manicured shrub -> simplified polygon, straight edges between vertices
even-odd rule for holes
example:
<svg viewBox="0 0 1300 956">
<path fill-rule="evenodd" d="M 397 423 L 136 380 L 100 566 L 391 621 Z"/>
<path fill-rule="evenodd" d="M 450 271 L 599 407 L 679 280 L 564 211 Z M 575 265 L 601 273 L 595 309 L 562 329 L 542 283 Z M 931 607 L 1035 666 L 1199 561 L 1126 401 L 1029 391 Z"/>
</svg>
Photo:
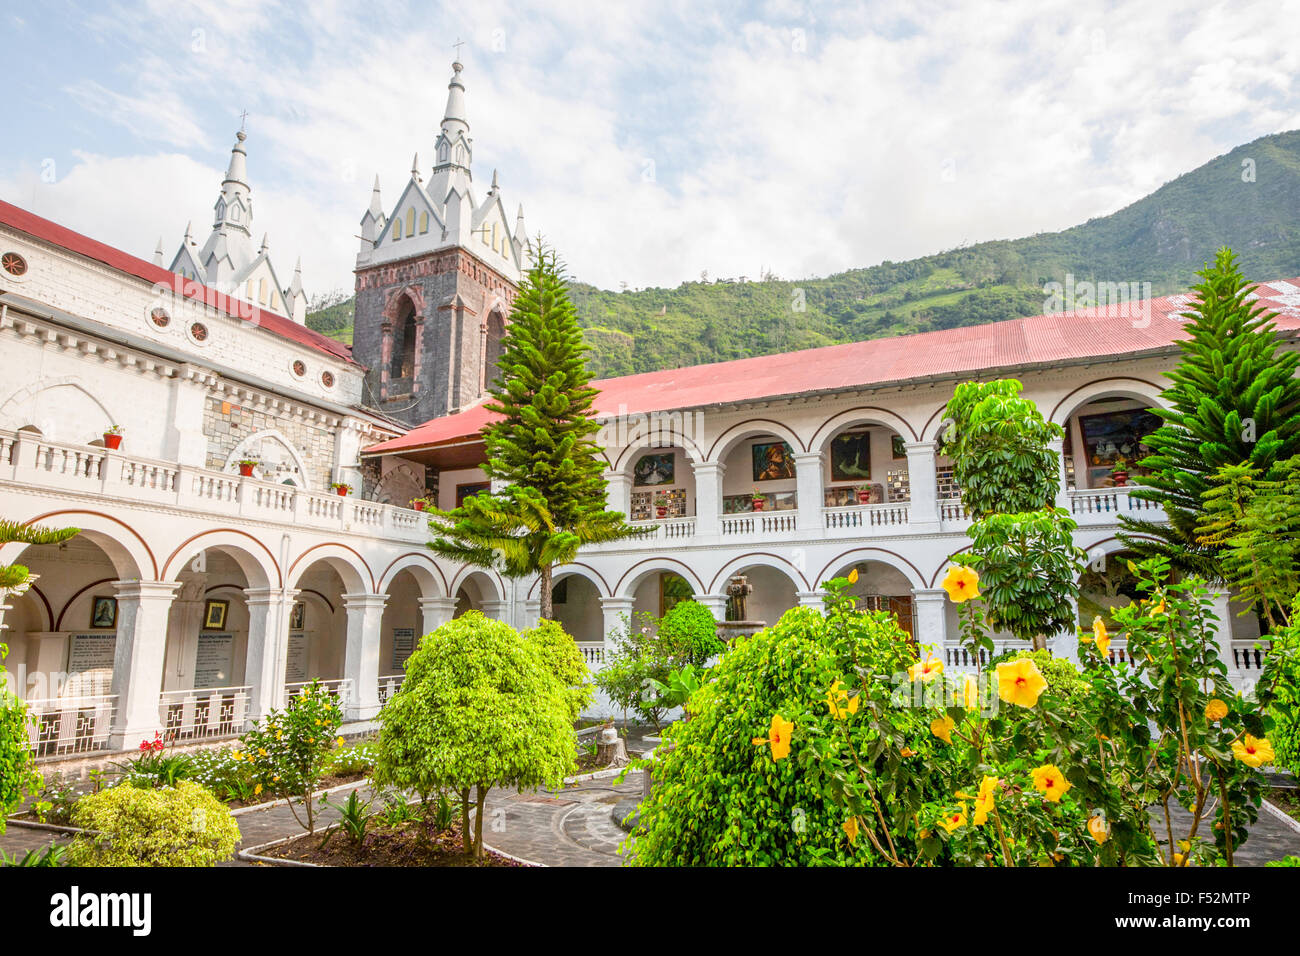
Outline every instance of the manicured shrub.
<svg viewBox="0 0 1300 956">
<path fill-rule="evenodd" d="M 72 811 L 73 824 L 98 833 L 78 835 L 69 848 L 68 861 L 75 866 L 131 867 L 138 866 L 211 866 L 232 856 L 241 833 L 231 812 L 207 790 L 192 781 L 182 780 L 173 787 L 144 788 L 123 784 L 81 797 Z"/>
<path fill-rule="evenodd" d="M 406 664 L 406 680 L 380 714 L 379 758 L 374 777 L 376 784 L 415 791 L 427 806 L 442 788 L 453 790 L 460 799 L 465 853 L 483 856 L 483 808 L 488 791 L 494 787 L 556 786 L 576 767 L 570 697 L 536 641 L 527 640 L 507 624 L 472 611 L 427 634 Z M 469 820 L 471 801 L 477 809 L 473 831 Z"/>
<path fill-rule="evenodd" d="M 593 693 L 590 671 L 573 638 L 565 632 L 560 624 L 553 620 L 543 619 L 537 627 L 524 631 L 522 635 L 524 639 L 534 645 L 548 668 L 566 688 L 566 697 L 569 702 L 571 719 L 576 719 L 579 713 L 590 703 Z"/>
<path fill-rule="evenodd" d="M 684 600 L 677 603 L 661 618 L 658 627 L 660 636 L 678 663 L 701 667 L 711 658 L 725 651 L 725 643 L 717 635 L 717 622 L 712 613 L 703 605 L 693 600 Z"/>
</svg>

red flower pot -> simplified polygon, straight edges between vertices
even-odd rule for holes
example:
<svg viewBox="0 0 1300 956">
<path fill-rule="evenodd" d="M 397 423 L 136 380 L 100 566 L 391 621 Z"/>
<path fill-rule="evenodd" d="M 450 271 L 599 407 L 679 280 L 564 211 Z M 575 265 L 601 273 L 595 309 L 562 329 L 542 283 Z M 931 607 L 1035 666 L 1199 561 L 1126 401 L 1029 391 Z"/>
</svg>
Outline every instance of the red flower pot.
<svg viewBox="0 0 1300 956">
<path fill-rule="evenodd" d="M 238 464 L 240 477 L 253 477 L 253 470 L 254 466 L 252 465 Z"/>
<path fill-rule="evenodd" d="M 105 433 L 103 436 L 105 447 L 111 450 L 119 449 L 123 438 L 122 434 L 110 433 Z"/>
<path fill-rule="evenodd" d="M 347 488 L 340 487 L 336 489 L 338 496 L 347 496 L 349 492 Z"/>
<path fill-rule="evenodd" d="M 860 490 L 855 493 L 859 504 L 869 504 L 871 495 L 870 491 L 864 491 Z"/>
<path fill-rule="evenodd" d="M 1114 472 L 1110 475 L 1115 486 L 1122 487 L 1126 485 L 1129 477 L 1129 473 L 1121 471 L 1122 472 Z"/>
<path fill-rule="evenodd" d="M 424 511 L 425 509 L 426 503 L 422 501 L 414 501 L 413 504 L 413 509 L 417 511 Z"/>
<path fill-rule="evenodd" d="M 764 511 L 765 499 L 760 498 L 752 499 L 752 510 L 756 512 Z"/>
<path fill-rule="evenodd" d="M 667 517 L 667 506 L 656 506 L 656 514 L 658 518 L 662 519 Z"/>
</svg>

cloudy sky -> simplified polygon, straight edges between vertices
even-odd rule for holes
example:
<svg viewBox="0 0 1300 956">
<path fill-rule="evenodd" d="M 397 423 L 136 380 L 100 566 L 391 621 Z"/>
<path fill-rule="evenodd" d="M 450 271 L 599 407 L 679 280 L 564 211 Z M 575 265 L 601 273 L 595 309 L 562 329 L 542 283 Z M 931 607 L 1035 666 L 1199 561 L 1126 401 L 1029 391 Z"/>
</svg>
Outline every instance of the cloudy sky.
<svg viewBox="0 0 1300 956">
<path fill-rule="evenodd" d="M 243 110 L 258 233 L 267 231 L 282 273 L 301 254 L 309 294 L 351 287 L 358 223 L 377 173 L 387 202 L 395 201 L 417 150 L 427 178 L 456 40 L 460 38 L 478 188 L 485 191 L 496 168 L 508 207 L 523 202 L 530 234 L 540 231 L 556 243 L 576 277 L 605 287 L 674 285 L 699 275 L 804 277 L 920 255 L 978 241 L 1059 229 L 1115 210 L 1242 142 L 1300 125 L 1300 0 L 1082 2 L 1078 0 L 706 3 L 318 2 L 308 5 L 247 0 L 101 3 L 6 3 L 0 15 L 0 58 L 6 65 L 6 114 L 0 154 L 0 197 L 148 259 L 161 234 L 169 261 L 190 219 L 201 243 Z"/>
</svg>

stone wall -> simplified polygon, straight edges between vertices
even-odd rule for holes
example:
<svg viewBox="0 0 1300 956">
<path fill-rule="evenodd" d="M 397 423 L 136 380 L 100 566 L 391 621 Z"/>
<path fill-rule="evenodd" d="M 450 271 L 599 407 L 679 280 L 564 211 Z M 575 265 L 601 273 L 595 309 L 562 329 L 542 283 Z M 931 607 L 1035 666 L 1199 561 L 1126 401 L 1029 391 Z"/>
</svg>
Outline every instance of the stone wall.
<svg viewBox="0 0 1300 956">
<path fill-rule="evenodd" d="M 326 490 L 332 480 L 335 453 L 336 431 L 325 426 L 306 422 L 289 415 L 278 415 L 228 402 L 209 396 L 205 402 L 203 430 L 208 437 L 207 468 L 221 471 L 236 448 L 251 458 L 257 458 L 263 462 L 257 473 L 259 477 L 280 481 L 293 477 L 300 468 L 303 474 L 294 484 L 317 491 Z M 296 453 L 298 461 L 280 451 L 280 438 Z"/>
</svg>

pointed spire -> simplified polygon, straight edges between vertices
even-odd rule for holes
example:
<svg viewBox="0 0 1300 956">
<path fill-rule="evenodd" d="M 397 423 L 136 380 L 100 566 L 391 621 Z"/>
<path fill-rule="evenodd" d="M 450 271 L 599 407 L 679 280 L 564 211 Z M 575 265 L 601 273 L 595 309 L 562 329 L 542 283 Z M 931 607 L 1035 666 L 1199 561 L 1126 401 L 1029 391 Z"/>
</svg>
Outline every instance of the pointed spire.
<svg viewBox="0 0 1300 956">
<path fill-rule="evenodd" d="M 243 145 L 247 135 L 242 128 L 236 134 L 236 142 L 231 151 L 231 157 L 223 184 L 233 182 L 247 187 L 246 151 Z"/>
<path fill-rule="evenodd" d="M 296 262 L 294 273 L 289 290 L 290 298 L 302 292 L 303 287 L 302 283 L 301 264 L 301 257 L 299 256 Z"/>
<path fill-rule="evenodd" d="M 419 172 L 419 167 L 418 152 L 416 152 L 413 157 L 411 172 L 412 179 L 419 183 L 423 182 Z"/>
<path fill-rule="evenodd" d="M 193 245 L 194 243 L 192 236 L 192 220 L 187 223 L 184 235 L 184 239 L 183 241 L 185 245 Z"/>
<path fill-rule="evenodd" d="M 469 128 L 465 106 L 465 88 L 460 75 L 463 67 L 459 61 L 452 63 L 453 73 L 448 85 L 449 92 L 442 124 L 443 130 L 447 132 L 449 138 L 454 138 L 454 132 L 448 128 L 450 124 L 460 124 L 455 132 L 468 132 Z"/>
<path fill-rule="evenodd" d="M 164 255 L 162 241 L 162 237 L 160 236 L 155 247 L 153 262 L 155 266 L 163 267 Z"/>
<path fill-rule="evenodd" d="M 264 233 L 260 249 L 259 250 L 259 255 L 266 255 L 269 251 L 269 233 Z"/>
<path fill-rule="evenodd" d="M 498 176 L 498 172 L 494 167 L 491 186 L 490 193 L 494 194 L 499 191 Z"/>
</svg>

